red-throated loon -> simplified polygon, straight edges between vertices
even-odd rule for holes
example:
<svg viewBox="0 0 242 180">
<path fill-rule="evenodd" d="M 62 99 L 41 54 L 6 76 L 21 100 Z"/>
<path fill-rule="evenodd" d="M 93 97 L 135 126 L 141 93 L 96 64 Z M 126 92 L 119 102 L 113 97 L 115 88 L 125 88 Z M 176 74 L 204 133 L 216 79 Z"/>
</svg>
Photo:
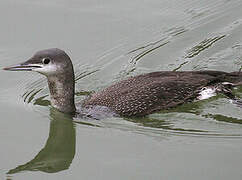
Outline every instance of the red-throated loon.
<svg viewBox="0 0 242 180">
<path fill-rule="evenodd" d="M 93 94 L 83 102 L 82 107 L 85 108 L 90 108 L 96 106 L 103 106 L 107 107 L 112 111 L 119 115 L 128 117 L 133 116 L 144 116 L 157 111 L 174 107 L 184 103 L 189 102 L 195 99 L 202 99 L 203 92 L 206 90 L 211 93 L 221 92 L 231 96 L 230 88 L 238 85 L 242 85 L 242 73 L 238 72 L 233 72 L 229 73 L 220 71 L 179 71 L 175 72 L 171 71 L 160 71 L 134 76 L 116 83 L 99 92 Z M 4 70 L 15 71 L 33 71 L 41 73 L 47 77 L 51 100 L 51 105 L 60 111 L 66 113 L 75 113 L 76 109 L 74 101 L 75 86 L 73 66 L 70 57 L 62 50 L 56 48 L 39 51 L 27 61 L 18 65 L 4 68 Z"/>
</svg>

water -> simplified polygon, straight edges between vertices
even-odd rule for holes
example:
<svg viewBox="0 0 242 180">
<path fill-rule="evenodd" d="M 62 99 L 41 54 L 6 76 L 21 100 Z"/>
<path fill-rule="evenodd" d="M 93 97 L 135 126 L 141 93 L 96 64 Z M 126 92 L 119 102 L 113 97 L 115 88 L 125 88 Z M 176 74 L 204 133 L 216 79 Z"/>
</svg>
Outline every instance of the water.
<svg viewBox="0 0 242 180">
<path fill-rule="evenodd" d="M 181 106 L 173 110 L 156 113 L 144 118 L 106 118 L 100 121 L 80 118 L 73 118 L 58 112 L 49 107 L 49 99 L 47 85 L 44 77 L 34 73 L 24 72 L 8 72 L 0 71 L 0 110 L 1 116 L 0 127 L 0 153 L 1 157 L 0 166 L 0 179 L 22 180 L 31 179 L 140 179 L 241 179 L 242 175 L 241 167 L 242 163 L 242 109 L 223 96 L 217 96 L 210 99 Z M 238 71 L 242 64 L 242 2 L 238 0 L 190 1 L 181 0 L 123 1 L 115 2 L 110 0 L 102 1 L 89 1 L 45 0 L 38 2 L 27 0 L 18 1 L 14 0 L 0 2 L 0 19 L 1 23 L 0 38 L 0 67 L 15 64 L 26 60 L 37 50 L 54 47 L 64 49 L 73 59 L 76 77 L 76 101 L 80 102 L 90 93 L 101 89 L 117 81 L 133 75 L 160 70 L 209 70 Z M 242 97 L 242 87 L 235 90 L 237 97 Z"/>
</svg>

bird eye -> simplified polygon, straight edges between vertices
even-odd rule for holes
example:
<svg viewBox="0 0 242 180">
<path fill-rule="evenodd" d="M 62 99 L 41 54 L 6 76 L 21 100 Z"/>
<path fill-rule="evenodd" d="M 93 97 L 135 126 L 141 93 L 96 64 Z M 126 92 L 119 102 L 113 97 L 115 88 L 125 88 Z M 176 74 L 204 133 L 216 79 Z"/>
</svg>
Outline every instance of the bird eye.
<svg viewBox="0 0 242 180">
<path fill-rule="evenodd" d="M 50 60 L 49 58 L 43 58 L 42 62 L 44 63 L 42 64 L 47 64 L 51 61 Z"/>
</svg>

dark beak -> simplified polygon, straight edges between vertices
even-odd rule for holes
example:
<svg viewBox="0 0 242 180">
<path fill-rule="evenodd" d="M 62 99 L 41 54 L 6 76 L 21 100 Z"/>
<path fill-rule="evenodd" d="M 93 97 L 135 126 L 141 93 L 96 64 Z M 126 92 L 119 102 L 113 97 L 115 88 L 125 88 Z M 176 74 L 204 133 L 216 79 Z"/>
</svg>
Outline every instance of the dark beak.
<svg viewBox="0 0 242 180">
<path fill-rule="evenodd" d="M 3 68 L 3 70 L 14 71 L 31 71 L 37 68 L 41 68 L 42 66 L 38 64 L 32 64 L 22 63 L 22 64 L 11 66 Z"/>
</svg>

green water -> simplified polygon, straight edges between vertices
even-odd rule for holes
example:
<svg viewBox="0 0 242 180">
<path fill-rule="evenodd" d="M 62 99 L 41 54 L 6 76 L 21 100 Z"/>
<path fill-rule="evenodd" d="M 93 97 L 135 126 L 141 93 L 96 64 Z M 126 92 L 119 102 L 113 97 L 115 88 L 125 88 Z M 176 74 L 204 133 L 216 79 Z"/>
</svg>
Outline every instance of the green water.
<svg viewBox="0 0 242 180">
<path fill-rule="evenodd" d="M 6 180 L 47 179 L 53 180 L 68 179 L 91 179 L 121 179 L 139 180 L 154 179 L 185 179 L 213 179 L 223 180 L 242 179 L 242 110 L 225 97 L 220 95 L 211 99 L 184 105 L 173 110 L 156 113 L 144 118 L 106 118 L 99 121 L 90 119 L 74 118 L 56 111 L 49 106 L 48 90 L 45 78 L 38 74 L 27 72 L 12 72 L 0 71 L 0 148 L 0 179 Z M 0 68 L 27 60 L 37 50 L 55 47 L 63 49 L 69 54 L 73 61 L 76 78 L 76 102 L 81 102 L 88 94 L 102 89 L 115 82 L 130 76 L 160 70 L 207 70 L 238 71 L 242 64 L 242 2 L 238 0 L 216 0 L 212 1 L 190 0 L 152 0 L 148 1 L 138 0 L 129 1 L 125 0 L 116 2 L 109 0 L 104 1 L 50 0 L 37 1 L 25 0 L 0 0 Z M 234 90 L 237 96 L 242 98 L 242 87 Z"/>
</svg>

